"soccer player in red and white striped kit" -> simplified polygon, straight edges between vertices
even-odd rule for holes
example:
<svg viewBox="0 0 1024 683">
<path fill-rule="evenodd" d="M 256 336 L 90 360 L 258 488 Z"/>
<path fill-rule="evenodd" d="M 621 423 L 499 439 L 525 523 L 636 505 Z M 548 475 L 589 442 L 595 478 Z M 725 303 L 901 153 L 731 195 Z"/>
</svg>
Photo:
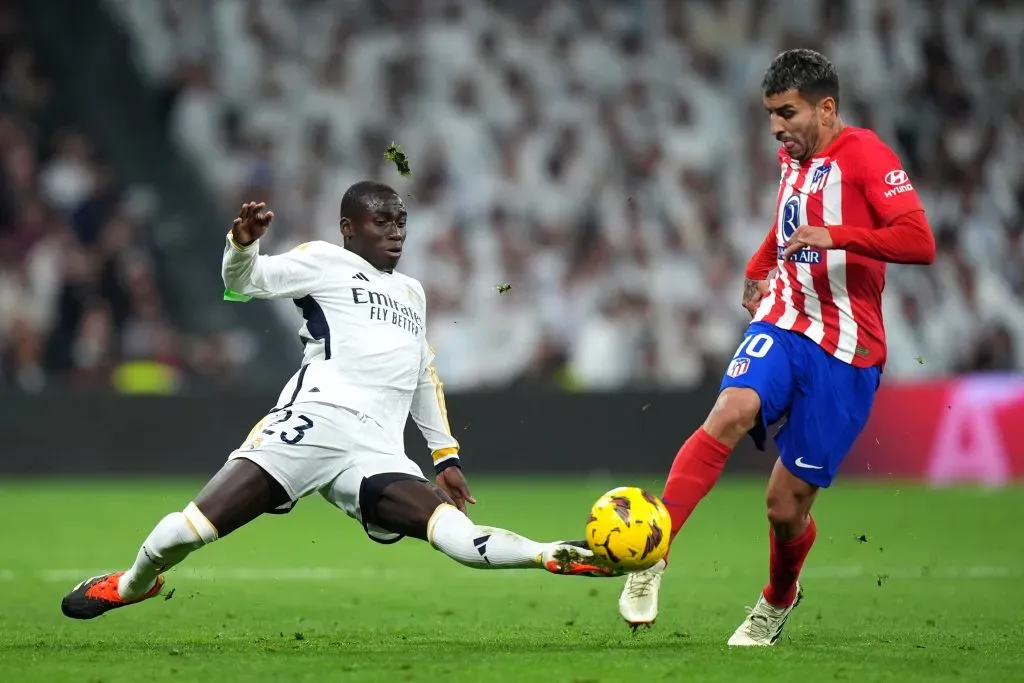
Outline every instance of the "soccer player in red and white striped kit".
<svg viewBox="0 0 1024 683">
<path fill-rule="evenodd" d="M 817 535 L 811 508 L 820 488 L 830 486 L 842 461 L 868 419 L 887 353 L 881 303 L 887 263 L 930 264 L 935 258 L 935 242 L 917 194 L 897 155 L 870 130 L 844 125 L 839 114 L 839 78 L 833 65 L 815 50 L 799 49 L 783 52 L 772 61 L 762 81 L 763 103 L 779 148 L 780 181 L 776 217 L 764 241 L 747 265 L 743 305 L 754 317 L 723 378 L 720 393 L 708 417 L 677 452 L 662 496 L 671 514 L 673 539 L 715 483 L 732 451 L 746 434 L 764 451 L 769 426 L 786 419 L 775 438 L 780 454 L 769 480 L 766 499 L 770 528 L 769 579 L 757 602 L 727 643 L 733 646 L 775 645 L 801 595 L 798 576 Z M 660 583 L 667 564 L 664 560 L 648 571 L 629 575 L 619 601 L 620 614 L 634 629 L 657 618 Z"/>
</svg>

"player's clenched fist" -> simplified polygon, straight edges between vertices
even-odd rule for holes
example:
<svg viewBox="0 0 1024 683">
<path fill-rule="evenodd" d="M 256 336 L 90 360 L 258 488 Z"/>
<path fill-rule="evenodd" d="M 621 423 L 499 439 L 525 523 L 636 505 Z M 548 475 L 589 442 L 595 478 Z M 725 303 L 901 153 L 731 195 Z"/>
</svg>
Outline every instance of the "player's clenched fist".
<svg viewBox="0 0 1024 683">
<path fill-rule="evenodd" d="M 232 228 L 232 238 L 238 245 L 247 246 L 263 236 L 274 217 L 273 212 L 266 210 L 266 204 L 262 202 L 248 202 L 242 205 L 238 218 L 233 221 Z"/>
</svg>

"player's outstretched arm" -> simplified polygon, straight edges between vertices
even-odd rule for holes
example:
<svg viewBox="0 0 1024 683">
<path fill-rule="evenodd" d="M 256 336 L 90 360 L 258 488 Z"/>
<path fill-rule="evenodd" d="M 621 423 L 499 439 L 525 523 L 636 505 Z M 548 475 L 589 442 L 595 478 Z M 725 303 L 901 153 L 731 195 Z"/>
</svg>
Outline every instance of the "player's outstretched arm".
<svg viewBox="0 0 1024 683">
<path fill-rule="evenodd" d="M 461 472 L 461 461 L 459 455 L 459 442 L 452 436 L 448 419 L 442 383 L 433 364 L 433 352 L 425 344 L 423 368 L 413 398 L 411 413 L 413 420 L 423 435 L 430 449 L 437 477 L 437 485 L 447 492 L 459 508 L 464 511 L 466 504 L 476 502 L 470 493 L 464 477 Z"/>
<path fill-rule="evenodd" d="M 306 243 L 284 254 L 273 256 L 259 255 L 259 240 L 266 232 L 275 215 L 262 203 L 249 202 L 243 205 L 228 234 L 222 262 L 222 277 L 226 288 L 234 292 L 256 298 L 299 298 L 311 293 L 321 281 L 326 270 L 316 257 L 311 243 Z"/>
</svg>

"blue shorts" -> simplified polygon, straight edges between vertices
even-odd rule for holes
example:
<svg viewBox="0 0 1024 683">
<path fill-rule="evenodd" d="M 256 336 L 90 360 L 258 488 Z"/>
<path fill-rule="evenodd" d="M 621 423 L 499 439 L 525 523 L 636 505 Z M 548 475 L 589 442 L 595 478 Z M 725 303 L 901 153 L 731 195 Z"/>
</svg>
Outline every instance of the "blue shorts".
<svg viewBox="0 0 1024 683">
<path fill-rule="evenodd" d="M 815 486 L 828 487 L 832 482 L 842 462 L 867 422 L 881 375 L 880 367 L 857 368 L 833 357 L 806 336 L 761 321 L 750 325 L 723 378 L 720 391 L 732 387 L 750 388 L 757 392 L 761 401 L 761 409 L 757 423 L 750 433 L 759 450 L 765 450 L 768 427 L 786 419 L 775 438 L 783 465 L 797 477 Z"/>
</svg>

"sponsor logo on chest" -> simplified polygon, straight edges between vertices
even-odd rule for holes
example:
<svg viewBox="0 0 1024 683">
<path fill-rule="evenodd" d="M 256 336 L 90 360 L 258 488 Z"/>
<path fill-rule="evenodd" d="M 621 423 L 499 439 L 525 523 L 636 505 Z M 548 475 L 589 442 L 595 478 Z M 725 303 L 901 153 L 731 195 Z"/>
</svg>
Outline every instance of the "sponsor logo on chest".
<svg viewBox="0 0 1024 683">
<path fill-rule="evenodd" d="M 834 165 L 829 161 L 825 161 L 807 171 L 806 175 L 801 172 L 799 165 L 784 166 L 782 177 L 783 192 L 790 188 L 792 193 L 782 205 L 779 218 L 781 238 L 777 250 L 777 259 L 782 260 L 786 246 L 800 225 L 808 221 L 806 214 L 806 202 L 811 195 L 821 193 L 835 177 L 832 173 Z M 806 247 L 788 256 L 787 261 L 794 263 L 811 265 L 824 263 L 824 255 L 821 249 Z"/>
<path fill-rule="evenodd" d="M 793 236 L 800 224 L 802 200 L 800 193 L 795 193 L 783 204 L 781 222 L 782 243 L 777 246 L 777 260 L 783 260 L 783 254 L 786 245 Z M 823 262 L 823 253 L 819 250 L 808 246 L 788 256 L 788 262 L 811 264 L 818 264 Z"/>
<path fill-rule="evenodd" d="M 351 289 L 352 303 L 358 306 L 364 307 L 370 319 L 376 321 L 389 323 L 409 332 L 418 338 L 423 332 L 424 322 L 422 316 L 410 306 L 398 300 L 387 292 L 376 291 L 367 287 L 356 286 Z"/>
</svg>

